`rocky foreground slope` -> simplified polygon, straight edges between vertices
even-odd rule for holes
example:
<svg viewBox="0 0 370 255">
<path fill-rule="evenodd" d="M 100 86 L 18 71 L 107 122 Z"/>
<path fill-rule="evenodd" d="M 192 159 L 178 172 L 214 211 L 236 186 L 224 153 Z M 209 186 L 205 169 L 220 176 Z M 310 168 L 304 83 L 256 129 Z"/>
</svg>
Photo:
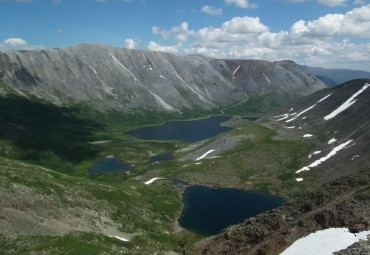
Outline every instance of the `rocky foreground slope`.
<svg viewBox="0 0 370 255">
<path fill-rule="evenodd" d="M 347 227 L 354 233 L 370 229 L 370 153 L 369 149 L 370 129 L 370 103 L 368 99 L 370 95 L 370 80 L 355 80 L 336 87 L 321 90 L 306 97 L 283 114 L 272 117 L 274 127 L 281 130 L 281 135 L 275 139 L 283 139 L 306 140 L 313 150 L 307 157 L 306 162 L 301 162 L 294 174 L 297 182 L 304 186 L 308 183 L 314 191 L 290 201 L 285 206 L 248 220 L 241 224 L 229 227 L 217 235 L 199 243 L 194 247 L 183 254 L 267 254 L 271 255 L 280 253 L 298 239 L 318 230 L 334 227 Z M 338 254 L 355 254 L 350 251 L 360 251 L 356 254 L 367 254 L 368 248 L 368 242 L 364 241 Z"/>
<path fill-rule="evenodd" d="M 348 227 L 350 231 L 355 233 L 370 229 L 370 168 L 365 171 L 349 177 L 344 177 L 335 181 L 325 185 L 316 191 L 288 202 L 283 207 L 255 217 L 247 220 L 243 223 L 228 228 L 218 235 L 205 240 L 197 244 L 197 246 L 184 252 L 183 254 L 240 254 L 247 255 L 252 254 L 267 255 L 279 254 L 288 247 L 296 240 L 318 230 L 336 227 Z M 366 250 L 366 245 L 357 249 Z"/>
<path fill-rule="evenodd" d="M 108 110 L 112 109 L 127 113 L 138 111 L 179 112 L 183 110 L 191 110 L 198 109 L 207 110 L 236 103 L 252 95 L 262 95 L 272 91 L 282 94 L 292 92 L 303 95 L 325 87 L 323 83 L 314 76 L 293 63 L 289 65 L 282 65 L 266 61 L 248 60 L 219 60 L 196 56 L 181 57 L 165 53 L 115 48 L 104 45 L 95 45 L 81 44 L 76 46 L 60 49 L 56 49 L 0 53 L 0 94 L 15 94 L 27 96 L 31 95 L 60 105 L 85 103 L 101 110 Z"/>
</svg>

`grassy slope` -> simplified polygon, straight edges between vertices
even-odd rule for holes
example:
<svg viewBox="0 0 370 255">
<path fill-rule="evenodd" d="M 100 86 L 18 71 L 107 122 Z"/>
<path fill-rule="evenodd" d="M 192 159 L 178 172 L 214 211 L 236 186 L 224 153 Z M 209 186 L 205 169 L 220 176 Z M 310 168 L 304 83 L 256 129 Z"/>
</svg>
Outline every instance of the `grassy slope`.
<svg viewBox="0 0 370 255">
<path fill-rule="evenodd" d="M 211 160 L 203 160 L 203 165 L 195 165 L 190 162 L 179 161 L 186 154 L 176 151 L 190 144 L 173 141 L 141 141 L 124 135 L 124 131 L 147 123 L 159 123 L 174 116 L 145 115 L 141 116 L 121 116 L 114 113 L 103 115 L 85 106 L 77 108 L 64 108 L 18 97 L 1 98 L 0 117 L 0 164 L 1 178 L 0 187 L 4 200 L 0 216 L 4 219 L 1 235 L 0 251 L 6 253 L 19 253 L 28 254 L 32 251 L 43 251 L 47 253 L 90 254 L 112 253 L 147 254 L 160 250 L 179 251 L 185 246 L 201 238 L 184 231 L 173 234 L 173 226 L 181 209 L 180 192 L 170 186 L 171 180 L 176 178 L 195 183 L 234 187 L 268 191 L 291 196 L 304 190 L 296 184 L 292 175 L 299 163 L 309 150 L 302 141 L 281 141 L 273 139 L 277 132 L 256 123 L 246 120 L 238 120 L 230 124 L 237 128 L 227 134 L 232 136 L 245 135 L 254 135 L 254 140 L 241 140 L 235 148 L 220 155 L 222 157 Z M 126 162 L 134 165 L 131 174 L 90 176 L 85 171 L 97 160 L 111 154 Z M 175 161 L 156 163 L 150 162 L 150 156 L 166 152 L 175 152 Z M 107 231 L 112 229 L 131 237 L 131 241 L 126 243 L 107 237 Z M 143 185 L 143 181 L 156 176 L 167 178 L 150 186 Z M 31 229 L 20 227 L 17 233 L 16 223 L 24 220 L 30 224 Z M 112 139 L 116 141 L 102 144 L 92 144 L 87 142 Z M 201 113 L 184 113 L 182 118 L 199 117 Z M 241 114 L 241 110 L 248 112 L 253 111 L 254 102 L 250 108 L 231 109 Z M 205 145 L 223 136 L 208 140 Z M 18 215 L 22 218 L 13 218 L 8 215 Z M 44 226 L 53 226 L 46 232 Z M 55 170 L 61 173 L 48 170 L 39 166 Z M 27 213 L 32 218 L 24 218 Z M 65 230 L 60 233 L 55 233 L 60 229 Z M 183 164 L 190 164 L 186 169 Z"/>
</svg>

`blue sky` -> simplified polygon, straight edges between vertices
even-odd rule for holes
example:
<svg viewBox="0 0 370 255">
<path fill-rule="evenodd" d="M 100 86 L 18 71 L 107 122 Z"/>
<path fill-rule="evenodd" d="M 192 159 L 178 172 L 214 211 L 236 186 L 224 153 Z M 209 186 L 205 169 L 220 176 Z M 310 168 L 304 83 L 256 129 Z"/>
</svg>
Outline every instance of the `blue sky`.
<svg viewBox="0 0 370 255">
<path fill-rule="evenodd" d="M 119 47 L 163 51 L 179 55 L 198 54 L 218 58 L 263 59 L 272 61 L 284 59 L 290 59 L 301 64 L 331 68 L 343 68 L 358 69 L 370 71 L 370 0 L 219 0 L 12 0 L 0 0 L 0 50 L 4 51 L 11 50 L 65 47 L 81 43 L 102 43 Z"/>
</svg>

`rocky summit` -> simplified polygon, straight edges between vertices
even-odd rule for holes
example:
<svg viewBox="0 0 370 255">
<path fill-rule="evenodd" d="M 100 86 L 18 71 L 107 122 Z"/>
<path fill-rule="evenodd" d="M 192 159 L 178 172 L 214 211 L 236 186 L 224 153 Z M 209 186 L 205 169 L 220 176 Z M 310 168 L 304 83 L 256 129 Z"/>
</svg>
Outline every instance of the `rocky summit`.
<svg viewBox="0 0 370 255">
<path fill-rule="evenodd" d="M 261 95 L 274 91 L 282 94 L 290 92 L 294 92 L 300 95 L 309 93 L 327 86 L 314 76 L 293 62 L 285 63 L 274 63 L 266 61 L 248 60 L 227 60 L 213 59 L 200 56 L 187 56 L 183 57 L 165 53 L 148 51 L 122 49 L 98 44 L 81 44 L 76 46 L 59 49 L 24 51 L 0 53 L 0 94 L 15 94 L 40 98 L 58 105 L 67 105 L 84 103 L 102 111 L 114 109 L 124 113 L 131 113 L 137 111 L 176 112 L 198 109 L 207 110 L 222 106 L 232 105 L 243 100 L 248 96 Z"/>
</svg>

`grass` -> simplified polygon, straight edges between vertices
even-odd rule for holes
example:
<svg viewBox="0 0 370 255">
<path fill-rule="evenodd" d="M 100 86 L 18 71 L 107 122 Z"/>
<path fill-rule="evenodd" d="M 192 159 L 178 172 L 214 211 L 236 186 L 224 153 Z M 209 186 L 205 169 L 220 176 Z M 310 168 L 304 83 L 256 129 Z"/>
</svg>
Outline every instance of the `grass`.
<svg viewBox="0 0 370 255">
<path fill-rule="evenodd" d="M 25 210 L 43 220 L 49 220 L 44 215 L 48 213 L 59 220 L 68 222 L 77 217 L 81 226 L 92 227 L 92 231 L 70 231 L 58 236 L 54 234 L 33 236 L 26 233 L 16 235 L 16 240 L 4 236 L 0 246 L 0 253 L 9 254 L 29 254 L 41 252 L 48 254 L 151 254 L 156 251 L 174 251 L 179 252 L 185 247 L 199 240 L 200 236 L 184 231 L 177 233 L 172 230 L 182 207 L 179 191 L 170 185 L 172 179 L 180 179 L 191 183 L 265 191 L 290 196 L 304 190 L 294 181 L 294 172 L 311 148 L 301 141 L 285 141 L 273 140 L 277 132 L 256 122 L 239 119 L 225 123 L 236 128 L 226 134 L 231 136 L 250 135 L 255 138 L 240 141 L 235 148 L 221 154 L 219 158 L 202 160 L 202 166 L 180 160 L 186 153 L 177 151 L 190 144 L 176 141 L 142 141 L 126 135 L 124 131 L 137 127 L 150 124 L 158 124 L 166 120 L 175 120 L 178 116 L 143 113 L 133 116 L 126 116 L 113 112 L 104 115 L 84 105 L 75 108 L 54 106 L 46 103 L 14 96 L 0 99 L 0 192 L 3 192 L 3 208 L 13 208 L 5 201 L 18 199 L 26 205 Z M 111 155 L 134 166 L 130 175 L 120 174 L 88 175 L 86 171 L 98 160 Z M 113 225 L 115 230 L 132 236 L 128 244 L 104 235 L 102 229 Z M 149 156 L 170 152 L 176 157 L 172 161 L 153 163 Z M 259 106 L 251 99 L 252 107 L 239 106 L 231 111 L 244 115 Z M 194 118 L 207 115 L 212 112 L 184 112 L 181 118 Z M 147 179 L 158 176 L 167 178 L 149 186 L 143 184 Z M 97 144 L 90 144 L 98 140 L 115 140 L 112 142 Z M 30 189 L 26 196 L 16 186 Z M 204 146 L 219 138 L 221 135 L 208 140 Z M 92 222 L 88 220 L 92 212 L 96 213 Z M 65 214 L 67 218 L 57 218 Z M 36 206 L 30 206 L 30 200 Z M 101 219 L 109 219 L 106 223 Z"/>
</svg>

